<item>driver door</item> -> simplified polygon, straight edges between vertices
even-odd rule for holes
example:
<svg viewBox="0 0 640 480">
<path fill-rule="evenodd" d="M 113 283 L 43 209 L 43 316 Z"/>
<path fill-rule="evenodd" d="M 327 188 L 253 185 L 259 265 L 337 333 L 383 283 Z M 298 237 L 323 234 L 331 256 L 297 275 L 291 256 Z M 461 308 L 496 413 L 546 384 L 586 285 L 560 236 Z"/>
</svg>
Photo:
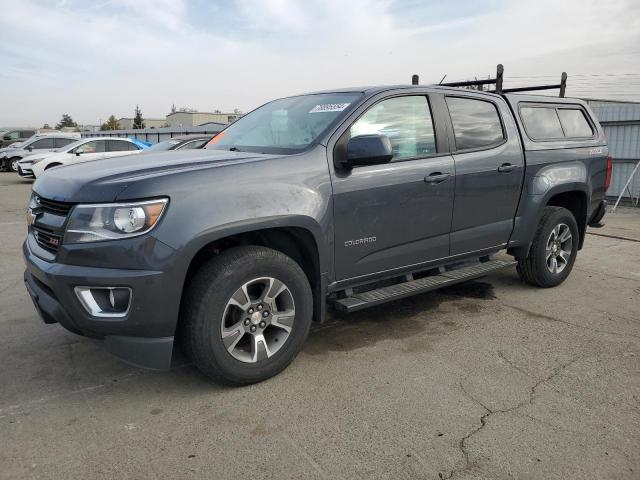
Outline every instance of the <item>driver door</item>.
<svg viewBox="0 0 640 480">
<path fill-rule="evenodd" d="M 336 280 L 341 280 L 378 275 L 444 258 L 449 255 L 449 236 L 452 216 L 454 187 L 454 163 L 446 145 L 446 138 L 438 138 L 432 112 L 430 96 L 412 94 L 383 98 L 370 106 L 341 137 L 336 146 L 345 145 L 354 135 L 379 134 L 387 136 L 391 142 L 393 157 L 390 163 L 341 169 L 336 168 L 333 184 L 334 193 L 335 257 Z"/>
</svg>

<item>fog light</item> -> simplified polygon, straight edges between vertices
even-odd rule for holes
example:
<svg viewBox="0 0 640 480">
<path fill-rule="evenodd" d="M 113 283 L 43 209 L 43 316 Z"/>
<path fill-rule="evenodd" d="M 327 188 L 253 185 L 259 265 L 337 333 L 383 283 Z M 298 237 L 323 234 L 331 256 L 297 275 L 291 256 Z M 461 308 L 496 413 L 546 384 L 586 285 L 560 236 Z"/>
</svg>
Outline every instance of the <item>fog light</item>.
<svg viewBox="0 0 640 480">
<path fill-rule="evenodd" d="M 126 316 L 130 307 L 132 295 L 132 290 L 127 287 L 83 287 L 74 287 L 75 294 L 82 305 L 89 314 L 96 317 L 107 318 L 116 318 Z"/>
</svg>

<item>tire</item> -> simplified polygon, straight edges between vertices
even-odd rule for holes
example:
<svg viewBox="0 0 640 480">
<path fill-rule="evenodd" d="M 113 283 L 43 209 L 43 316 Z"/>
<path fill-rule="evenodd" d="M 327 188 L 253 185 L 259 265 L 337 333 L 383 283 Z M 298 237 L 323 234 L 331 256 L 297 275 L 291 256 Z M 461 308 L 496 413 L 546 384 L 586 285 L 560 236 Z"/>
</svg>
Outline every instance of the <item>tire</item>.
<svg viewBox="0 0 640 480">
<path fill-rule="evenodd" d="M 204 374 L 219 382 L 235 385 L 245 385 L 260 382 L 277 374 L 286 368 L 300 351 L 307 337 L 312 320 L 313 300 L 310 286 L 306 275 L 297 263 L 279 251 L 257 246 L 243 246 L 229 249 L 211 259 L 201 267 L 185 288 L 181 307 L 179 336 L 185 353 Z M 273 299 L 263 297 L 266 292 L 274 295 Z M 284 291 L 276 281 L 285 286 Z M 273 322 L 263 326 L 263 321 Z M 295 312 L 288 316 L 283 312 Z"/>
<path fill-rule="evenodd" d="M 17 162 L 22 159 L 19 157 L 13 157 L 8 160 L 8 170 L 17 173 L 18 171 L 18 164 Z"/>
<path fill-rule="evenodd" d="M 554 287 L 562 283 L 569 275 L 573 267 L 577 255 L 579 240 L 579 232 L 576 220 L 570 211 L 561 207 L 546 206 L 535 234 L 528 256 L 524 259 L 518 259 L 517 271 L 521 279 L 529 284 L 544 288 Z"/>
</svg>

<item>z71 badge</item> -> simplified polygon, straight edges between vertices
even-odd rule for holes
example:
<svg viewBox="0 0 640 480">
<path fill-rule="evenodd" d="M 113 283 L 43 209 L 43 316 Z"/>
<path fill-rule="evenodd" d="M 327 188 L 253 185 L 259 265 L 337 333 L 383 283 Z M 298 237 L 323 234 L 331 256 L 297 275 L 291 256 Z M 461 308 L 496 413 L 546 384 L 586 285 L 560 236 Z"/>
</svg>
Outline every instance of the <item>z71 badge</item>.
<svg viewBox="0 0 640 480">
<path fill-rule="evenodd" d="M 370 237 L 360 238 L 361 239 L 348 240 L 344 242 L 344 246 L 347 247 L 362 245 L 366 244 L 375 243 L 377 239 L 374 235 Z"/>
</svg>

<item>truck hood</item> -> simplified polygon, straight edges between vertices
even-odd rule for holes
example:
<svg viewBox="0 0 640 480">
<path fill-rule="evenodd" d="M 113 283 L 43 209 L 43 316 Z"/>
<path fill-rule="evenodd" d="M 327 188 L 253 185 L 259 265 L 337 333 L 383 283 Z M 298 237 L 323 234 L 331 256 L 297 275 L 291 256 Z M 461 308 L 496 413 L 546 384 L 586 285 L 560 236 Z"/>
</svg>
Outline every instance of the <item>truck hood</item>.
<svg viewBox="0 0 640 480">
<path fill-rule="evenodd" d="M 133 155 L 90 161 L 57 167 L 47 171 L 37 179 L 33 186 L 34 192 L 46 199 L 72 203 L 105 202 L 115 201 L 125 189 L 137 183 L 177 174 L 197 175 L 212 169 L 242 163 L 258 161 L 278 157 L 274 155 L 234 151 L 206 150 L 166 151 L 141 155 Z"/>
</svg>

